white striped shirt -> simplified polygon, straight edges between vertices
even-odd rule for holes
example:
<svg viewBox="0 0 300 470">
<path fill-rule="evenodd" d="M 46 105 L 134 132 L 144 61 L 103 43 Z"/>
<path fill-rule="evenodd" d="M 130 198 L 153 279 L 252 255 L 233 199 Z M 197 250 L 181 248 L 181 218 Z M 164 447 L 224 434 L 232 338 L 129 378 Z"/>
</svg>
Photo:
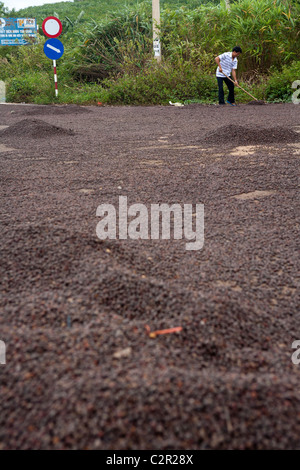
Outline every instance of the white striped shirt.
<svg viewBox="0 0 300 470">
<path fill-rule="evenodd" d="M 217 67 L 216 74 L 217 77 L 225 77 L 225 74 L 230 77 L 231 73 L 232 68 L 233 69 L 237 69 L 237 67 L 238 63 L 237 58 L 232 59 L 232 52 L 226 52 L 218 56 L 219 57 L 221 66 L 224 73 L 224 74 L 219 72 L 219 66 Z"/>
</svg>

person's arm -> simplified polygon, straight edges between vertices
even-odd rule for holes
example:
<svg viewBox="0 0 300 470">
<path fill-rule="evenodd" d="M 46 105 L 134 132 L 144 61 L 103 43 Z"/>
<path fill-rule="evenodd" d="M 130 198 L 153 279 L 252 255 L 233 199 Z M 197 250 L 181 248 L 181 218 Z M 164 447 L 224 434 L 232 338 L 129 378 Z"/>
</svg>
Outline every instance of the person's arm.
<svg viewBox="0 0 300 470">
<path fill-rule="evenodd" d="M 232 76 L 234 81 L 237 86 L 238 84 L 236 74 L 236 69 L 232 69 Z"/>
<path fill-rule="evenodd" d="M 223 73 L 222 68 L 220 62 L 220 58 L 218 55 L 215 59 L 215 61 L 218 65 L 220 73 Z"/>
</svg>

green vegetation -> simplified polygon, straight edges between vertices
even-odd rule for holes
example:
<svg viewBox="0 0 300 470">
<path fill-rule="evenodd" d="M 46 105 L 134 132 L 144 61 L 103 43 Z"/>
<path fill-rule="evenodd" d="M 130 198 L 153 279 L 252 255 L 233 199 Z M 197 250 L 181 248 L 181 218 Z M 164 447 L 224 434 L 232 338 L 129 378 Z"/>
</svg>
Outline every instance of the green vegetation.
<svg viewBox="0 0 300 470">
<path fill-rule="evenodd" d="M 265 94 L 266 98 L 270 101 L 289 101 L 291 98 L 291 84 L 296 80 L 300 80 L 300 61 L 294 61 L 291 65 L 285 66 L 280 71 L 276 69 L 271 69 L 268 81 L 265 90 Z"/>
<path fill-rule="evenodd" d="M 84 13 L 80 21 L 80 25 L 89 24 L 92 18 L 96 23 L 103 22 L 108 22 L 111 14 L 118 14 L 125 8 L 137 9 L 144 0 L 74 0 L 74 3 L 66 2 L 60 2 L 53 4 L 46 4 L 42 6 L 25 8 L 18 11 L 18 15 L 26 17 L 35 17 L 40 25 L 45 17 L 54 15 L 60 18 L 67 27 L 71 26 L 83 11 Z M 197 8 L 200 3 L 206 3 L 210 0 L 160 0 L 160 4 L 162 9 L 170 7 L 175 9 L 182 6 L 192 9 Z M 220 3 L 216 0 L 210 3 Z"/>
<path fill-rule="evenodd" d="M 243 53 L 239 61 L 238 75 L 241 85 L 257 98 L 272 101 L 290 101 L 292 94 L 291 82 L 300 79 L 300 3 L 286 0 L 243 0 L 232 2 L 229 12 L 224 1 L 206 2 L 199 0 L 161 0 L 161 38 L 163 59 L 160 65 L 153 59 L 152 44 L 152 18 L 151 1 L 128 0 L 125 7 L 121 0 L 78 0 L 73 3 L 64 2 L 53 5 L 27 8 L 18 12 L 18 16 L 36 17 L 41 24 L 44 17 L 51 15 L 59 16 L 63 22 L 64 34 L 61 38 L 65 47 L 65 55 L 58 61 L 59 99 L 54 98 L 53 74 L 50 61 L 43 53 L 44 36 L 40 35 L 38 43 L 29 46 L 0 48 L 0 77 L 7 82 L 8 100 L 41 103 L 61 102 L 87 104 L 107 103 L 114 104 L 166 104 L 170 101 L 189 101 L 216 102 L 217 96 L 214 56 L 241 44 Z M 249 97 L 237 88 L 237 101 L 248 101 Z"/>
</svg>

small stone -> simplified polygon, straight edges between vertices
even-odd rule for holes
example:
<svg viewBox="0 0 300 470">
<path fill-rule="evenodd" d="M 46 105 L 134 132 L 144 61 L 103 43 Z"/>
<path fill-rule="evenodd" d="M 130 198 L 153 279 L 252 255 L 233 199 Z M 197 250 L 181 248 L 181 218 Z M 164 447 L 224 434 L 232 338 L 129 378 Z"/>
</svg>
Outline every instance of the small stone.
<svg viewBox="0 0 300 470">
<path fill-rule="evenodd" d="M 130 357 L 132 353 L 132 349 L 133 348 L 130 347 L 117 351 L 113 354 L 113 358 L 118 359 L 124 358 L 126 357 Z"/>
</svg>

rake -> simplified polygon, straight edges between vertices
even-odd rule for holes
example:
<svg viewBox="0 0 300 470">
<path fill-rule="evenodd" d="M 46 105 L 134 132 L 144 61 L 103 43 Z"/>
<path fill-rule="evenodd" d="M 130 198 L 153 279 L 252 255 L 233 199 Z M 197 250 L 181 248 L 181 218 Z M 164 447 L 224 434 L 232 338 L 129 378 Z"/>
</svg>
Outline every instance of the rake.
<svg viewBox="0 0 300 470">
<path fill-rule="evenodd" d="M 234 81 L 235 80 L 233 80 L 223 72 L 222 72 L 226 77 L 238 87 L 252 98 L 255 100 L 254 102 L 252 101 L 246 104 L 254 104 L 261 105 L 265 104 L 265 102 L 261 100 L 259 100 L 252 95 L 239 85 L 236 85 Z"/>
</svg>

